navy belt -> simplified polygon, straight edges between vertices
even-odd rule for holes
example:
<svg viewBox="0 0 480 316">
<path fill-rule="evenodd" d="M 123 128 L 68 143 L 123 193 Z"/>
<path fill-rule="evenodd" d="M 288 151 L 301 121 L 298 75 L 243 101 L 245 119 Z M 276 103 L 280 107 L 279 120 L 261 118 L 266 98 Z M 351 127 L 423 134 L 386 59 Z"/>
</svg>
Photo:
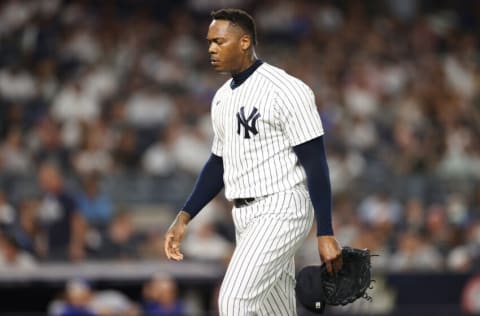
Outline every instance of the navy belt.
<svg viewBox="0 0 480 316">
<path fill-rule="evenodd" d="M 250 198 L 241 198 L 235 199 L 234 198 L 233 203 L 236 208 L 240 208 L 248 205 L 254 202 L 255 200 L 256 199 L 252 197 Z"/>
</svg>

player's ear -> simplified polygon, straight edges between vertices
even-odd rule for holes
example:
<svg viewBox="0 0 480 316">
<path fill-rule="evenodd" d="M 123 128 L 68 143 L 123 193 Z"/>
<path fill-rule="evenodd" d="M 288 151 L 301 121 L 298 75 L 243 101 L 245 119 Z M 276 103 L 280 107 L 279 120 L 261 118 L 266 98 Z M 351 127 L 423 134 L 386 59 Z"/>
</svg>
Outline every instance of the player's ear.
<svg viewBox="0 0 480 316">
<path fill-rule="evenodd" d="M 251 46 L 252 44 L 250 36 L 246 34 L 245 34 L 241 36 L 240 41 L 240 46 L 244 51 L 248 50 Z"/>
</svg>

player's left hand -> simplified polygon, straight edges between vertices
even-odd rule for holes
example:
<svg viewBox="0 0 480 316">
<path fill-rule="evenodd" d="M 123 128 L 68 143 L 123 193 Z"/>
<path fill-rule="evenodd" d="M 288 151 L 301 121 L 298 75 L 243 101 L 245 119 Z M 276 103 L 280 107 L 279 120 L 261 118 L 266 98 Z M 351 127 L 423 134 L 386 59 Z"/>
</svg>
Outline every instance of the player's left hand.
<svg viewBox="0 0 480 316">
<path fill-rule="evenodd" d="M 326 236 L 317 236 L 318 248 L 319 254 L 322 261 L 325 265 L 328 273 L 334 275 L 340 271 L 342 267 L 342 249 L 340 244 L 335 237 L 330 235 Z"/>
</svg>

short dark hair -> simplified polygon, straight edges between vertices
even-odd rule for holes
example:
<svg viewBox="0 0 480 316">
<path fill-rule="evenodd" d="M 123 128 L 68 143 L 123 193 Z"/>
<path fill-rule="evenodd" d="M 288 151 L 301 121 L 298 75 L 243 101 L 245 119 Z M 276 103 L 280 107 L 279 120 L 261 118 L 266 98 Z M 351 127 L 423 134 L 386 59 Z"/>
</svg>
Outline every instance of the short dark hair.
<svg viewBox="0 0 480 316">
<path fill-rule="evenodd" d="M 240 9 L 235 9 L 229 8 L 227 9 L 220 9 L 216 11 L 212 11 L 211 14 L 212 19 L 217 20 L 226 20 L 231 22 L 231 23 L 240 27 L 250 35 L 254 47 L 257 43 L 256 26 L 254 20 L 251 15 L 244 11 Z"/>
</svg>

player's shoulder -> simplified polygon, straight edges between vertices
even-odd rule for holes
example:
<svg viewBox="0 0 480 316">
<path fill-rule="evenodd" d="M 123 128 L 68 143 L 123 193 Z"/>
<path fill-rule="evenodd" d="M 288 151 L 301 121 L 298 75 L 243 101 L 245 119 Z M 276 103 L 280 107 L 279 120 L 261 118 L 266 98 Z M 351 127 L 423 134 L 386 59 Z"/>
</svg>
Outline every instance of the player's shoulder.
<svg viewBox="0 0 480 316">
<path fill-rule="evenodd" d="M 230 83 L 232 79 L 230 79 L 226 81 L 225 82 L 220 88 L 218 88 L 214 95 L 213 100 L 212 98 L 212 103 L 219 99 L 220 98 L 222 98 L 222 94 L 223 95 L 227 92 L 230 87 Z"/>
<path fill-rule="evenodd" d="M 290 74 L 283 69 L 273 65 L 267 63 L 263 63 L 261 67 L 259 67 L 259 75 L 261 75 L 275 87 L 279 93 L 285 93 L 312 92 L 311 88 L 304 82 L 300 79 Z"/>
<path fill-rule="evenodd" d="M 217 91 L 217 93 L 220 92 L 222 92 L 228 89 L 230 89 L 230 85 L 231 85 L 232 78 L 229 78 L 229 79 L 225 81 L 222 85 Z"/>
</svg>

